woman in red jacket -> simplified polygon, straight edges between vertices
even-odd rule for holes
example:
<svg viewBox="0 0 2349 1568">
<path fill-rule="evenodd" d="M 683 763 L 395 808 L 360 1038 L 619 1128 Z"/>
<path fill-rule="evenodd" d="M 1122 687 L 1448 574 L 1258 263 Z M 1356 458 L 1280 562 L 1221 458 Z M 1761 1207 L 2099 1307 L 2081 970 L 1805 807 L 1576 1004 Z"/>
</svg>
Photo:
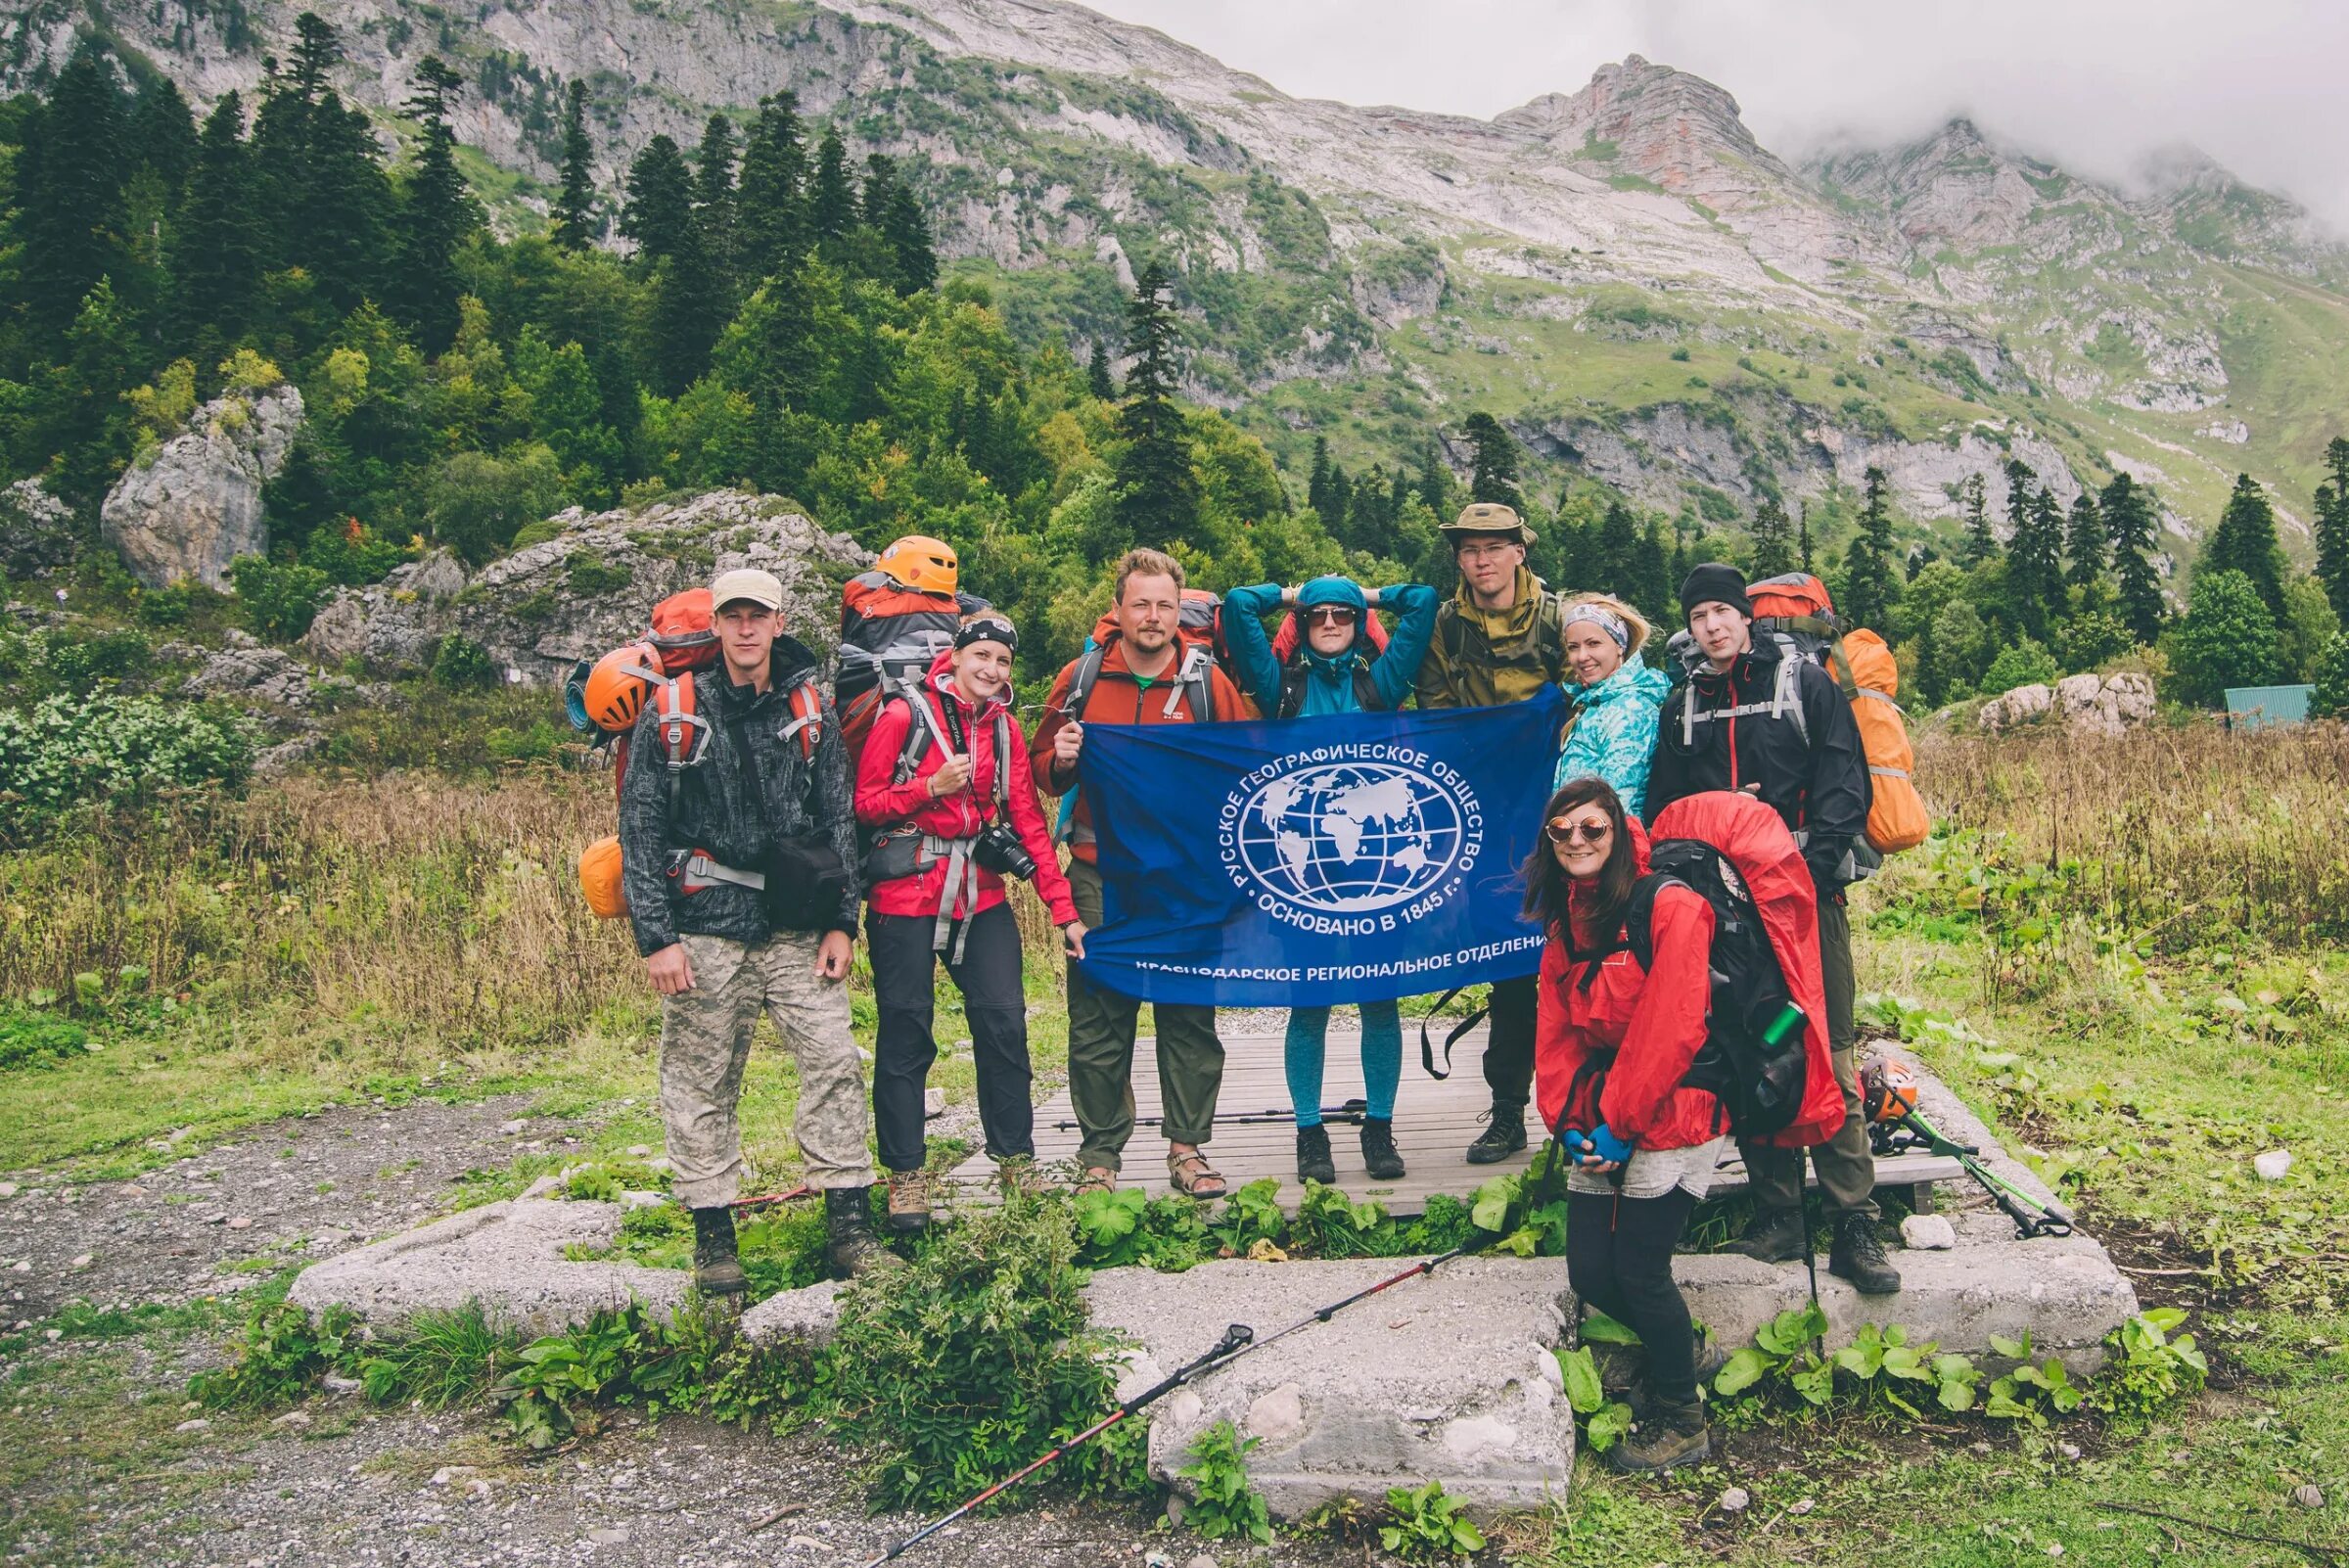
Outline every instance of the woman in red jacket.
<svg viewBox="0 0 2349 1568">
<path fill-rule="evenodd" d="M 1694 1462 L 1710 1452 L 1698 1381 L 1723 1359 L 1699 1343 L 1670 1267 L 1677 1242 L 1718 1161 L 1725 1120 L 1715 1094 L 1681 1084 L 1706 1036 L 1714 911 L 1702 897 L 1678 883 L 1661 887 L 1652 903 L 1652 967 L 1643 970 L 1623 940 L 1624 917 L 1635 884 L 1648 869 L 1647 836 L 1607 783 L 1583 777 L 1558 790 L 1545 810 L 1545 842 L 1527 862 L 1528 913 L 1548 931 L 1539 986 L 1536 1084 L 1540 1113 L 1577 1161 L 1568 1182 L 1568 1271 L 1576 1296 L 1636 1331 L 1646 1350 L 1650 1402 L 1635 1434 L 1611 1453 L 1618 1469 L 1648 1470 Z"/>
<path fill-rule="evenodd" d="M 924 1091 L 937 1047 L 932 1034 L 935 963 L 942 956 L 963 998 L 972 1038 L 986 1148 L 1011 1175 L 1035 1153 L 1020 937 L 1004 893 L 1004 873 L 1031 878 L 1075 957 L 1082 957 L 1084 932 L 1024 761 L 1027 744 L 1008 703 L 1016 631 L 1006 620 L 987 615 L 965 623 L 911 697 L 891 700 L 876 718 L 859 760 L 854 805 L 859 823 L 873 830 L 865 866 L 869 904 L 867 928 L 878 1013 L 872 1102 L 893 1228 L 911 1232 L 927 1225 L 930 1210 L 925 1176 Z"/>
</svg>

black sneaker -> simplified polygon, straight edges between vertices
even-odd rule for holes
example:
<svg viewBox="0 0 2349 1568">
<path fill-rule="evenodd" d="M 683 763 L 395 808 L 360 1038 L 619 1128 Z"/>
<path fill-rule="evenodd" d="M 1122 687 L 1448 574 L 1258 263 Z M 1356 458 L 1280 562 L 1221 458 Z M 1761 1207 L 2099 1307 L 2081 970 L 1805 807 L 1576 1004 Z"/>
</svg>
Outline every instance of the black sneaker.
<svg viewBox="0 0 2349 1568">
<path fill-rule="evenodd" d="M 1810 1247 L 1805 1217 L 1800 1209 L 1764 1209 L 1756 1212 L 1743 1236 L 1724 1250 L 1767 1263 L 1777 1263 L 1799 1260 Z"/>
<path fill-rule="evenodd" d="M 1372 1179 L 1384 1182 L 1399 1180 L 1406 1175 L 1406 1169 L 1394 1140 L 1392 1120 L 1365 1117 L 1360 1125 L 1359 1143 L 1366 1170 Z"/>
<path fill-rule="evenodd" d="M 1523 1105 L 1502 1105 L 1497 1102 L 1483 1115 L 1489 1126 L 1466 1150 L 1465 1160 L 1473 1166 L 1497 1163 L 1525 1148 L 1527 1144 Z"/>
<path fill-rule="evenodd" d="M 696 1287 L 709 1295 L 737 1295 L 747 1289 L 747 1278 L 739 1261 L 735 1231 L 731 1210 L 723 1206 L 691 1210 L 695 1233 L 693 1279 Z"/>
<path fill-rule="evenodd" d="M 1888 1259 L 1878 1237 L 1874 1218 L 1859 1213 L 1846 1213 L 1837 1217 L 1828 1271 L 1847 1280 L 1863 1295 L 1884 1295 L 1899 1291 L 1902 1279 Z"/>
<path fill-rule="evenodd" d="M 1296 1155 L 1298 1176 L 1301 1182 L 1313 1181 L 1327 1185 L 1335 1185 L 1336 1175 L 1330 1141 L 1325 1128 L 1318 1124 L 1309 1127 L 1300 1127 L 1296 1133 Z"/>
</svg>

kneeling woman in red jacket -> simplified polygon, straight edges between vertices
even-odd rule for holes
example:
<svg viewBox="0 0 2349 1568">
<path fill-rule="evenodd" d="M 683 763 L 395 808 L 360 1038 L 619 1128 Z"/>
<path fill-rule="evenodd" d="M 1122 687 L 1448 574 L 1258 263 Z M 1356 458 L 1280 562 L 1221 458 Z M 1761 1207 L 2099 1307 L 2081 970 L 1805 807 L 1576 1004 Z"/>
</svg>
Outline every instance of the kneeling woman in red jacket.
<svg viewBox="0 0 2349 1568">
<path fill-rule="evenodd" d="M 1698 1392 L 1700 1348 L 1671 1267 L 1676 1244 L 1718 1161 L 1724 1121 L 1716 1095 L 1681 1083 L 1707 1035 L 1713 909 L 1700 895 L 1675 883 L 1659 889 L 1652 907 L 1652 967 L 1643 971 L 1623 942 L 1624 917 L 1635 884 L 1648 869 L 1647 835 L 1605 782 L 1584 777 L 1561 787 L 1545 808 L 1545 841 L 1527 862 L 1528 913 L 1548 931 L 1540 980 L 1536 1068 L 1538 1108 L 1577 1162 L 1569 1176 L 1567 1248 L 1570 1282 L 1579 1299 L 1636 1331 L 1647 1352 L 1650 1401 L 1635 1435 L 1612 1451 L 1617 1468 L 1645 1470 L 1694 1462 L 1709 1453 L 1709 1435 Z"/>
<path fill-rule="evenodd" d="M 924 1090 L 937 1046 L 932 1033 L 935 963 L 942 956 L 963 996 L 974 1051 L 982 1126 L 989 1154 L 1007 1167 L 1033 1159 L 1033 1115 L 1020 936 L 1004 891 L 1003 873 L 1031 878 L 1073 955 L 1082 958 L 1083 931 L 1026 766 L 1026 740 L 1008 704 L 1016 631 L 1005 619 L 982 616 L 963 624 L 951 648 L 939 656 L 913 698 L 894 698 L 878 715 L 860 757 L 854 803 L 858 822 L 872 831 L 866 864 L 870 956 L 879 1015 L 872 1090 L 879 1150 L 888 1175 L 890 1223 L 900 1232 L 922 1229 L 930 1215 L 925 1177 Z"/>
</svg>

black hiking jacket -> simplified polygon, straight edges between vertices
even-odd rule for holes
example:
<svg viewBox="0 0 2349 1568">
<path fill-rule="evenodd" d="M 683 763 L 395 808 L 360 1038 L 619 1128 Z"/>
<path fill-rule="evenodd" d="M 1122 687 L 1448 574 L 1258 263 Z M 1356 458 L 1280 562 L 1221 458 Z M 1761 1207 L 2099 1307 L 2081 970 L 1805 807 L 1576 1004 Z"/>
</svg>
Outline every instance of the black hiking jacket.
<svg viewBox="0 0 2349 1568">
<path fill-rule="evenodd" d="M 780 733 L 792 718 L 790 693 L 817 676 L 817 662 L 806 647 L 788 635 L 776 638 L 771 657 L 771 684 L 765 693 L 730 683 L 723 663 L 696 674 L 696 710 L 712 722 L 711 742 L 705 760 L 684 769 L 671 821 L 668 770 L 658 735 L 656 706 L 648 703 L 634 731 L 619 807 L 624 889 L 639 953 L 647 956 L 674 943 L 681 932 L 711 935 L 756 945 L 773 934 L 760 893 L 725 883 L 686 895 L 669 873 L 675 851 L 702 849 L 722 866 L 762 871 L 778 840 L 821 833 L 851 872 L 834 929 L 854 934 L 861 892 L 856 873 L 860 856 L 845 748 L 831 704 L 823 705 L 820 741 L 810 761 L 797 737 Z"/>
<path fill-rule="evenodd" d="M 1727 715 L 1719 711 L 1771 704 L 1779 679 L 1780 644 L 1764 637 L 1724 674 L 1704 665 L 1664 701 L 1646 799 L 1649 823 L 1674 800 L 1709 790 L 1737 790 L 1758 782 L 1760 799 L 1774 808 L 1802 843 L 1804 857 L 1822 896 L 1836 892 L 1850 880 L 1845 854 L 1865 832 L 1872 792 L 1862 737 L 1848 700 L 1831 675 L 1809 660 L 1797 659 L 1792 702 L 1799 705 L 1803 722 L 1766 711 Z M 1691 726 L 1686 705 L 1696 703 L 1696 720 Z"/>
</svg>

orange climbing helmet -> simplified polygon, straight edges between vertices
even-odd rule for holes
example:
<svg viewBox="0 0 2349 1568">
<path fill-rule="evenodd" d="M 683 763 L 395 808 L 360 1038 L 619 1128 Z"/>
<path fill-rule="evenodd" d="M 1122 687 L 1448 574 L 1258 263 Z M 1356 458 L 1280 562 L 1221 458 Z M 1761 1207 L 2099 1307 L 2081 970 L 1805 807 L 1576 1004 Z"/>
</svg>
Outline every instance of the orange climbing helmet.
<svg viewBox="0 0 2349 1568">
<path fill-rule="evenodd" d="M 1897 1057 L 1877 1056 L 1865 1063 L 1861 1075 L 1861 1095 L 1865 1114 L 1870 1123 L 1899 1123 L 1917 1108 L 1918 1083 L 1913 1068 Z"/>
<path fill-rule="evenodd" d="M 638 642 L 616 648 L 597 661 L 586 676 L 582 697 L 584 715 L 595 727 L 607 733 L 626 733 L 633 728 L 655 682 L 651 672 L 659 669 L 658 655 L 652 647 Z"/>
<path fill-rule="evenodd" d="M 926 593 L 951 595 L 958 590 L 958 560 L 952 548 L 940 539 L 920 535 L 906 535 L 896 540 L 881 552 L 875 567 L 903 587 Z"/>
</svg>

